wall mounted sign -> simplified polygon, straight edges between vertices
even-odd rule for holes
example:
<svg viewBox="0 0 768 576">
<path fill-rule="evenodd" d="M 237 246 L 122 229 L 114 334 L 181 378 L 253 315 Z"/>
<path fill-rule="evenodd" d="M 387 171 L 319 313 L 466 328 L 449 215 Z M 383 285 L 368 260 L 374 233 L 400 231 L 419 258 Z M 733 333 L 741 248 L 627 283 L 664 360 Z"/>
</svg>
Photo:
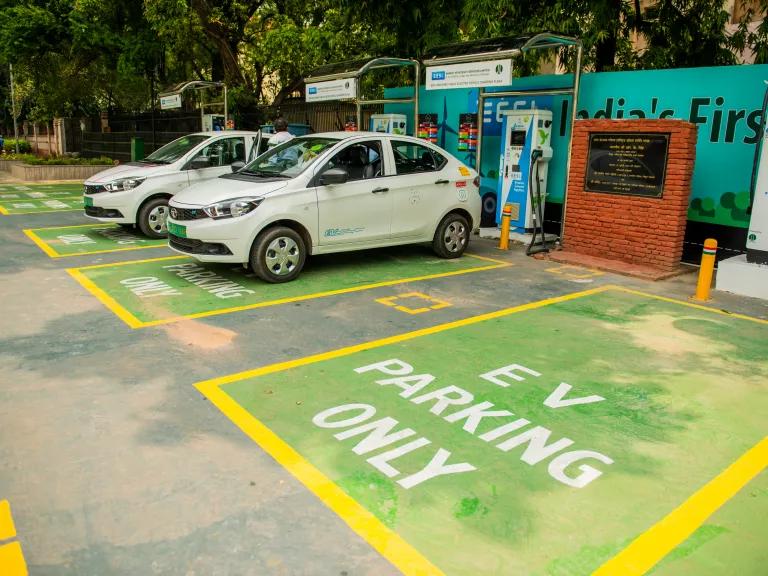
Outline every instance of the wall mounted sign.
<svg viewBox="0 0 768 576">
<path fill-rule="evenodd" d="M 352 99 L 356 97 L 356 78 L 346 78 L 342 79 L 320 82 L 306 84 L 305 91 L 305 102 L 314 102 L 332 100 Z"/>
<path fill-rule="evenodd" d="M 506 86 L 512 84 L 512 59 L 498 60 L 435 66 L 427 66 L 426 71 L 426 90 L 460 88 L 470 88 L 496 86 Z"/>
<path fill-rule="evenodd" d="M 636 133 L 628 132 L 606 133 L 590 133 L 584 189 L 589 192 L 596 192 L 657 198 L 662 198 L 668 155 L 669 133 Z"/>
</svg>

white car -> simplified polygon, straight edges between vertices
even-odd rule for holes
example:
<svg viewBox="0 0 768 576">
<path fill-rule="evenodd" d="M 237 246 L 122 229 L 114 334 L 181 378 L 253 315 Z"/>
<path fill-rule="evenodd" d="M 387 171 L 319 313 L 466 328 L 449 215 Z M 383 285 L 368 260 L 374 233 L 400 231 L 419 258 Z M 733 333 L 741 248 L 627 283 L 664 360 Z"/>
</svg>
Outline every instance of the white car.
<svg viewBox="0 0 768 576">
<path fill-rule="evenodd" d="M 442 258 L 460 257 L 468 245 L 471 231 L 479 227 L 481 206 L 476 172 L 436 146 L 413 137 L 366 132 L 333 132 L 298 137 L 266 152 L 237 172 L 191 187 L 175 196 L 169 204 L 169 244 L 172 249 L 202 261 L 249 264 L 259 278 L 272 283 L 290 281 L 298 275 L 309 255 L 415 243 L 431 242 L 434 250 Z"/>
<path fill-rule="evenodd" d="M 145 235 L 154 238 L 167 236 L 166 222 L 168 199 L 193 184 L 215 178 L 231 171 L 233 165 L 242 166 L 266 149 L 269 135 L 262 137 L 259 132 L 234 131 L 212 131 L 189 134 L 167 144 L 140 161 L 122 164 L 97 173 L 84 182 L 85 215 L 103 222 L 111 222 L 127 226 L 136 224 Z"/>
</svg>

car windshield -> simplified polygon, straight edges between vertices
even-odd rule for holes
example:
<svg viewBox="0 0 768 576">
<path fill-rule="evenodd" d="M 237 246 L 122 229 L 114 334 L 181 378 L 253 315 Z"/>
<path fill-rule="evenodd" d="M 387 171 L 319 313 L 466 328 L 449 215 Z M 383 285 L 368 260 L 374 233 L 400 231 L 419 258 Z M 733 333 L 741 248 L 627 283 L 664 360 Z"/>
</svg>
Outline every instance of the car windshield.
<svg viewBox="0 0 768 576">
<path fill-rule="evenodd" d="M 298 175 L 311 165 L 321 153 L 339 142 L 338 139 L 322 137 L 307 136 L 292 139 L 269 150 L 244 167 L 239 173 L 263 177 L 292 178 Z"/>
<path fill-rule="evenodd" d="M 163 146 L 145 158 L 142 162 L 147 163 L 169 164 L 181 158 L 191 150 L 201 143 L 212 137 L 204 135 L 188 135 L 177 139 Z"/>
</svg>

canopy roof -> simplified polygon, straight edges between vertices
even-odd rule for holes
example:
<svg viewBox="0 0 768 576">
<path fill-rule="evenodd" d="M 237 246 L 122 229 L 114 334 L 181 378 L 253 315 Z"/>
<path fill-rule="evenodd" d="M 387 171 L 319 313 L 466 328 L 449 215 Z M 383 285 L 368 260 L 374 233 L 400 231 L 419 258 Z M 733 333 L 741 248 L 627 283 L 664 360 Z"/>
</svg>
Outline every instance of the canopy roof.
<svg viewBox="0 0 768 576">
<path fill-rule="evenodd" d="M 339 62 L 325 65 L 312 70 L 304 80 L 308 83 L 346 78 L 358 78 L 368 71 L 373 69 L 393 67 L 410 66 L 416 66 L 417 60 L 399 58 L 377 57 Z"/>
<path fill-rule="evenodd" d="M 163 92 L 159 93 L 160 97 L 168 96 L 181 93 L 188 89 L 198 90 L 210 88 L 220 87 L 224 86 L 225 82 L 195 80 L 193 81 L 187 81 L 175 85 Z"/>
<path fill-rule="evenodd" d="M 536 49 L 555 48 L 563 46 L 576 46 L 581 44 L 579 39 L 552 32 L 543 32 L 537 34 L 513 37 L 498 37 L 436 46 L 425 53 L 422 60 L 426 65 L 460 63 L 460 62 L 490 60 L 501 58 L 518 56 L 527 51 Z"/>
</svg>

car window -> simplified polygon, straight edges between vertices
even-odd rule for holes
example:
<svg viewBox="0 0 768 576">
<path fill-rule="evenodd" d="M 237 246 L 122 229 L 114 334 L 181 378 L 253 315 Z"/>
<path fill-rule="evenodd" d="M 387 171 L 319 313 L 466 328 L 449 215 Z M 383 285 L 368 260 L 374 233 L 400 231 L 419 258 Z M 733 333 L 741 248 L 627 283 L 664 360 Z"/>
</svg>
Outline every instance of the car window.
<svg viewBox="0 0 768 576">
<path fill-rule="evenodd" d="M 148 163 L 169 164 L 181 158 L 197 146 L 211 137 L 204 135 L 188 135 L 177 139 L 163 146 L 149 155 L 140 162 Z"/>
<path fill-rule="evenodd" d="M 298 175 L 313 163 L 324 151 L 338 143 L 338 139 L 323 137 L 312 136 L 298 137 L 270 149 L 248 164 L 238 174 L 266 177 L 292 178 Z"/>
<path fill-rule="evenodd" d="M 195 160 L 202 158 L 206 159 L 209 167 L 216 167 L 227 166 L 236 161 L 245 161 L 246 157 L 245 148 L 245 141 L 243 137 L 231 137 L 217 140 L 206 146 L 195 156 Z"/>
<path fill-rule="evenodd" d="M 362 142 L 357 142 L 346 147 L 332 157 L 319 172 L 321 174 L 330 168 L 344 168 L 349 175 L 348 181 L 371 179 L 382 176 L 383 170 L 381 148 L 381 141 L 377 140 Z"/>
<path fill-rule="evenodd" d="M 422 145 L 410 142 L 393 140 L 392 145 L 397 176 L 398 175 L 437 171 L 442 169 L 447 162 L 446 158 L 432 149 Z"/>
</svg>

